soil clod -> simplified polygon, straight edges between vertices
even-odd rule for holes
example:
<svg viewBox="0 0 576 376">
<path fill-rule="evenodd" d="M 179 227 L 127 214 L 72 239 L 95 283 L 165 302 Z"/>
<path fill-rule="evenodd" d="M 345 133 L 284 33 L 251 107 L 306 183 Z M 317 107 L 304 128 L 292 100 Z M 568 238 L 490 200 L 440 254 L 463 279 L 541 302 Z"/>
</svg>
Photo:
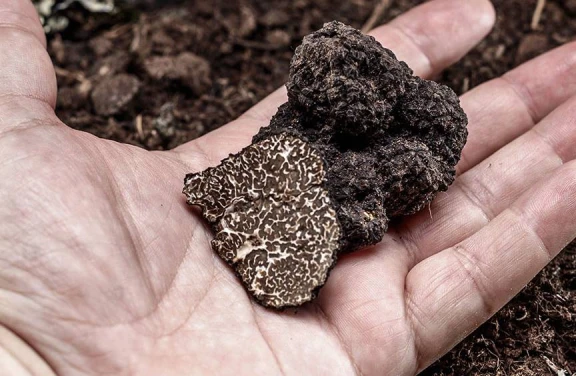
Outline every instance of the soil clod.
<svg viewBox="0 0 576 376">
<path fill-rule="evenodd" d="M 126 74 L 120 74 L 104 81 L 94 88 L 91 96 L 95 111 L 97 114 L 106 116 L 115 114 L 119 112 L 129 105 L 140 89 L 140 82 L 135 76 Z"/>
<path fill-rule="evenodd" d="M 175 57 L 163 56 L 155 56 L 148 59 L 144 62 L 144 67 L 149 76 L 158 80 L 166 79 L 171 80 L 175 80 L 188 87 L 197 95 L 201 95 L 206 89 L 210 87 L 212 83 L 210 77 L 210 64 L 203 58 L 190 52 L 185 52 Z"/>
</svg>

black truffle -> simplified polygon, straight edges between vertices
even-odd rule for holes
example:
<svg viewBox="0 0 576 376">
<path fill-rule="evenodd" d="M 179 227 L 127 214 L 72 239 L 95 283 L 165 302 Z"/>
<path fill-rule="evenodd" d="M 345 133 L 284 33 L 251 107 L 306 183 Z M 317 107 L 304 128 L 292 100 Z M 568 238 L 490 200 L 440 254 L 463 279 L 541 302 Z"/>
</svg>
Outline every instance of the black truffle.
<svg viewBox="0 0 576 376">
<path fill-rule="evenodd" d="M 392 110 L 397 101 L 405 92 L 406 83 L 412 72 L 405 63 L 397 60 L 392 52 L 384 48 L 372 37 L 368 37 L 357 30 L 338 22 L 332 22 L 327 24 L 320 30 L 304 38 L 303 43 L 297 48 L 291 63 L 289 80 L 287 84 L 289 102 L 299 111 L 312 117 L 324 126 L 331 135 L 335 132 L 348 136 L 358 136 L 370 134 L 385 130 L 391 121 Z"/>
<path fill-rule="evenodd" d="M 213 226 L 217 234 L 211 245 L 220 256 L 234 267 L 247 289 L 261 304 L 276 308 L 299 305 L 314 298 L 318 290 L 324 283 L 340 252 L 349 252 L 381 241 L 391 218 L 415 213 L 432 200 L 436 193 L 447 189 L 454 179 L 455 167 L 467 137 L 467 119 L 455 94 L 447 87 L 412 76 L 412 71 L 373 38 L 339 22 L 331 22 L 315 33 L 306 37 L 294 56 L 287 85 L 289 101 L 281 106 L 268 127 L 263 127 L 254 138 L 252 145 L 223 161 L 218 167 L 186 176 L 184 190 L 189 204 L 202 206 L 204 216 Z"/>
<path fill-rule="evenodd" d="M 184 191 L 188 198 L 187 203 L 203 207 L 203 215 L 213 226 L 217 234 L 211 245 L 221 258 L 233 266 L 249 292 L 263 305 L 277 308 L 297 306 L 314 298 L 317 290 L 325 283 L 329 271 L 335 262 L 341 236 L 341 230 L 327 191 L 323 186 L 325 175 L 324 163 L 317 151 L 301 140 L 285 134 L 278 134 L 270 137 L 246 148 L 239 153 L 226 159 L 217 167 L 208 169 L 198 174 L 187 174 Z"/>
<path fill-rule="evenodd" d="M 343 230 L 342 251 L 351 251 L 380 241 L 391 218 L 415 213 L 431 201 L 438 191 L 445 191 L 454 179 L 455 167 L 467 137 L 467 118 L 460 106 L 458 97 L 448 87 L 412 76 L 412 71 L 389 50 L 381 46 L 375 39 L 339 22 L 330 22 L 317 32 L 305 37 L 301 46 L 296 49 L 287 86 L 289 101 L 281 106 L 268 127 L 262 128 L 253 141 L 259 141 L 272 135 L 286 132 L 309 143 L 320 152 L 326 164 L 326 184 Z"/>
</svg>

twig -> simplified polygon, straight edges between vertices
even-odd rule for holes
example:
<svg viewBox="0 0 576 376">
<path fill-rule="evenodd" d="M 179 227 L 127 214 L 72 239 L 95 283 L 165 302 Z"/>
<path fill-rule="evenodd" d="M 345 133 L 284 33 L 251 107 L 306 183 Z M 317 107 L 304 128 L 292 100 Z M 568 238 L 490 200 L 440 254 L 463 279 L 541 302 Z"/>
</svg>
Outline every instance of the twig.
<svg viewBox="0 0 576 376">
<path fill-rule="evenodd" d="M 536 7 L 534 11 L 531 23 L 531 29 L 534 30 L 538 29 L 539 24 L 543 11 L 544 8 L 546 4 L 546 0 L 538 0 Z"/>
<path fill-rule="evenodd" d="M 497 48 L 495 54 L 496 59 L 500 59 L 504 54 L 506 50 L 506 46 L 504 44 L 500 44 Z"/>
<path fill-rule="evenodd" d="M 114 39 L 128 32 L 133 28 L 130 24 L 125 24 L 123 25 L 119 25 L 114 27 L 108 31 L 107 31 L 101 34 L 107 38 Z"/>
<path fill-rule="evenodd" d="M 79 72 L 72 72 L 65 69 L 59 67 L 55 67 L 54 69 L 56 74 L 60 76 L 73 79 L 81 83 L 87 80 L 83 73 Z"/>
<path fill-rule="evenodd" d="M 470 79 L 469 77 L 465 77 L 463 81 L 462 87 L 461 89 L 461 93 L 463 94 L 469 91 L 470 85 Z"/>
<path fill-rule="evenodd" d="M 135 127 L 137 131 L 138 137 L 139 135 L 140 140 L 142 140 L 144 139 L 142 115 L 140 113 L 135 119 Z"/>
<path fill-rule="evenodd" d="M 556 373 L 557 376 L 569 376 L 566 374 L 566 370 L 562 369 L 561 369 L 554 364 L 549 358 L 543 355 L 543 357 L 547 365 L 552 371 Z"/>
<path fill-rule="evenodd" d="M 369 32 L 381 18 L 386 10 L 391 5 L 391 0 L 380 0 L 378 4 L 375 6 L 371 15 L 361 29 L 362 32 L 365 33 Z"/>
</svg>

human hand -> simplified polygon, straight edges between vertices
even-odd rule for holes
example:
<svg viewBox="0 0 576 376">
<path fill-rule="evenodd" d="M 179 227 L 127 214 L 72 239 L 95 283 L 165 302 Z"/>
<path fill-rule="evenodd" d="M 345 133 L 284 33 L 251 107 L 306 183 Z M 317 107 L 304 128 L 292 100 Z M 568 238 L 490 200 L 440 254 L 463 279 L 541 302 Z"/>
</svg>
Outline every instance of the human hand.
<svg viewBox="0 0 576 376">
<path fill-rule="evenodd" d="M 44 47 L 45 40 L 32 5 L 26 0 L 10 0 L 0 3 L 0 356 L 0 374 L 15 374 L 19 370 L 46 374 L 49 367 L 58 374 L 294 374 L 415 374 L 451 348 L 510 299 L 576 235 L 576 148 L 576 80 L 576 44 L 566 45 L 464 95 L 461 102 L 470 119 L 469 140 L 458 168 L 459 176 L 448 192 L 439 194 L 431 207 L 392 228 L 381 244 L 342 257 L 317 300 L 297 310 L 281 313 L 267 310 L 252 302 L 230 269 L 210 250 L 211 233 L 198 214 L 187 207 L 181 192 L 183 175 L 217 164 L 226 154 L 240 150 L 285 100 L 285 91 L 280 89 L 237 120 L 201 138 L 169 152 L 151 152 L 105 140 L 66 127 L 54 115 L 56 88 L 53 68 Z M 431 77 L 461 57 L 489 31 L 495 17 L 487 0 L 434 0 L 373 31 L 375 37 L 422 76 Z"/>
</svg>

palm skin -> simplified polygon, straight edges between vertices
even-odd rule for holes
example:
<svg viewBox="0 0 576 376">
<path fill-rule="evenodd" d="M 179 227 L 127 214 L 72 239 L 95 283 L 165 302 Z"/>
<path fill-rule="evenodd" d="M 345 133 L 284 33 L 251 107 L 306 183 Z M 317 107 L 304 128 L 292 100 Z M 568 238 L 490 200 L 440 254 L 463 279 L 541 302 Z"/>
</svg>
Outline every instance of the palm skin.
<svg viewBox="0 0 576 376">
<path fill-rule="evenodd" d="M 567 45 L 500 79 L 476 89 L 461 99 L 470 117 L 470 138 L 459 167 L 460 176 L 448 192 L 439 195 L 429 209 L 393 227 L 381 244 L 342 257 L 317 300 L 295 311 L 275 312 L 262 308 L 249 299 L 233 273 L 210 249 L 212 234 L 195 209 L 187 207 L 181 191 L 184 175 L 217 164 L 222 157 L 245 146 L 259 127 L 265 124 L 285 95 L 281 90 L 234 122 L 213 133 L 169 152 L 148 152 L 69 129 L 56 118 L 52 109 L 56 92 L 53 71 L 29 2 L 13 0 L 0 4 L 0 44 L 11 46 L 10 53 L 0 47 L 0 77 L 7 77 L 0 98 L 0 346 L 0 370 L 42 374 L 50 369 L 57 374 L 139 374 L 161 375 L 206 374 L 349 374 L 412 375 L 425 367 L 489 317 L 525 285 L 576 233 L 570 214 L 576 207 L 576 152 L 569 147 L 576 139 L 575 121 L 576 102 L 568 100 L 576 91 L 576 47 Z M 374 31 L 374 35 L 422 75 L 428 77 L 460 57 L 489 31 L 495 15 L 487 1 L 435 0 Z M 16 337 L 27 343 L 29 356 L 11 350 Z M 455 36 L 449 46 L 442 42 L 454 30 L 464 27 L 468 30 Z M 543 96 L 530 95 L 538 89 Z"/>
</svg>

